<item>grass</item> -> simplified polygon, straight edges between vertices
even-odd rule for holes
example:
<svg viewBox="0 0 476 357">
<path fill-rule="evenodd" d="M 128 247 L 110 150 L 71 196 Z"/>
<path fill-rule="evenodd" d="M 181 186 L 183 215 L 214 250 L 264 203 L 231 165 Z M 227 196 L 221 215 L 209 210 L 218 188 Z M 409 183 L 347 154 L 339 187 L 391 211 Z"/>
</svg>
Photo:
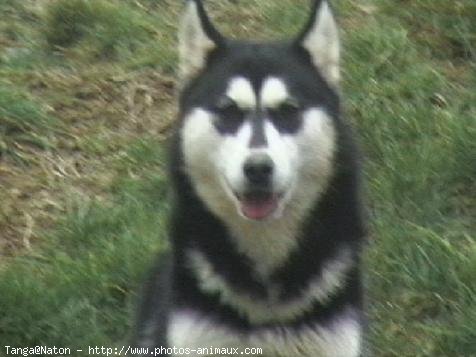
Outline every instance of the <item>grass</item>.
<svg viewBox="0 0 476 357">
<path fill-rule="evenodd" d="M 122 51 L 133 52 L 139 44 L 147 39 L 152 28 L 148 21 L 137 15 L 137 13 L 125 5 L 115 4 L 105 1 L 71 0 L 73 1 L 59 1 L 51 5 L 48 9 L 45 30 L 46 41 L 49 46 L 61 49 L 83 44 L 79 52 L 90 52 L 89 56 L 97 58 L 108 58 L 115 57 Z"/>
<path fill-rule="evenodd" d="M 139 183 L 133 180 L 118 184 L 115 200 L 107 205 L 80 202 L 72 206 L 71 212 L 49 237 L 47 243 L 38 248 L 34 253 L 18 257 L 2 272 L 0 305 L 8 308 L 8 313 L 0 318 L 0 329 L 2 333 L 2 340 L 12 346 L 37 345 L 45 344 L 78 348 L 87 346 L 106 344 L 110 346 L 120 342 L 118 338 L 131 323 L 130 314 L 117 312 L 131 310 L 131 294 L 135 291 L 152 253 L 162 246 L 160 238 L 163 234 L 164 226 L 161 218 L 167 209 L 164 198 L 164 184 L 161 177 L 149 177 Z"/>
<path fill-rule="evenodd" d="M 138 7 L 139 2 L 129 2 L 98 0 L 93 1 L 85 0 L 62 0 L 54 3 L 47 8 L 46 21 L 43 31 L 44 38 L 49 47 L 58 51 L 71 58 L 77 58 L 87 62 L 101 60 L 114 60 L 119 61 L 129 57 L 130 66 L 139 66 L 145 63 L 170 66 L 174 57 L 171 47 L 172 42 L 170 26 L 158 10 L 151 14 L 139 11 L 144 7 Z"/>
<path fill-rule="evenodd" d="M 10 85 L 0 85 L 0 155 L 10 154 L 15 155 L 15 145 L 26 144 L 34 145 L 43 148 L 49 147 L 51 145 L 47 139 L 48 133 L 58 125 L 58 121 L 47 113 L 47 110 L 37 99 L 33 98 L 25 91 Z"/>
<path fill-rule="evenodd" d="M 47 2 L 38 7 L 32 2 L 0 1 L 0 11 L 8 15 L 0 26 L 0 151 L 0 259 L 0 340 L 12 346 L 52 345 L 79 348 L 89 345 L 117 346 L 127 341 L 137 289 L 151 257 L 166 246 L 164 235 L 168 207 L 163 170 L 163 142 L 173 115 L 173 81 L 170 76 L 176 61 L 174 42 L 178 1 L 129 1 L 83 0 Z M 476 105 L 475 27 L 476 7 L 471 0 L 451 2 L 439 1 L 342 0 L 336 6 L 343 29 L 345 110 L 357 128 L 366 156 L 365 172 L 371 222 L 371 235 L 366 258 L 370 326 L 368 344 L 376 356 L 476 356 L 476 182 Z M 243 0 L 236 5 L 210 0 L 208 5 L 225 33 L 266 38 L 297 31 L 306 13 L 306 0 Z"/>
</svg>

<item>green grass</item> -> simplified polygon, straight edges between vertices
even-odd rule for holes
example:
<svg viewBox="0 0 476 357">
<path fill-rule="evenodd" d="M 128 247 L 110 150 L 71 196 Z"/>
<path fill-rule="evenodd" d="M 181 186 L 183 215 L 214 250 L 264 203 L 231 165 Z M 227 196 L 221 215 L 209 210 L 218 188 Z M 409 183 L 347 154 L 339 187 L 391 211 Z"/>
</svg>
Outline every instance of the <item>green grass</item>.
<svg viewBox="0 0 476 357">
<path fill-rule="evenodd" d="M 168 208 L 161 139 L 129 118 L 126 104 L 131 85 L 137 85 L 154 100 L 154 120 L 169 115 L 167 87 L 150 80 L 151 68 L 167 76 L 176 63 L 174 43 L 178 5 L 171 1 L 129 1 L 81 0 L 53 2 L 38 13 L 27 4 L 0 0 L 0 9 L 8 14 L 7 26 L 0 26 L 0 45 L 7 42 L 8 55 L 0 57 L 0 74 L 6 79 L 0 87 L 0 143 L 14 156 L 30 138 L 44 137 L 60 145 L 41 149 L 68 156 L 81 155 L 84 167 L 97 162 L 108 175 L 95 176 L 94 170 L 84 171 L 84 181 L 63 181 L 62 185 L 70 185 L 90 194 L 61 196 L 62 208 L 55 221 L 30 250 L 23 248 L 0 264 L 0 339 L 13 346 L 54 345 L 78 348 L 90 345 L 112 346 L 126 342 L 132 319 L 137 289 L 151 257 L 166 246 L 164 235 Z M 370 325 L 368 343 L 375 356 L 441 357 L 476 356 L 476 152 L 476 72 L 475 57 L 476 9 L 474 1 L 343 0 L 336 6 L 343 29 L 343 88 L 346 114 L 355 125 L 364 148 L 366 188 L 370 210 L 370 239 L 365 257 Z M 268 38 L 297 31 L 305 15 L 307 0 L 243 0 L 236 5 L 210 0 L 209 5 L 225 33 Z M 50 128 L 56 121 L 66 124 L 67 141 Z M 53 193 L 59 187 L 55 182 L 43 189 Z"/>
<path fill-rule="evenodd" d="M 133 300 L 145 270 L 149 264 L 152 253 L 163 246 L 164 214 L 167 210 L 163 178 L 151 173 L 141 180 L 124 179 L 114 184 L 115 199 L 107 205 L 94 202 L 70 202 L 70 212 L 43 244 L 30 254 L 18 256 L 4 268 L 0 282 L 0 307 L 8 312 L 0 317 L 0 328 L 2 340 L 12 346 L 43 344 L 79 348 L 91 345 L 113 345 L 121 342 L 133 320 L 132 314 Z"/>
<path fill-rule="evenodd" d="M 474 99 L 475 71 L 469 63 L 462 69 L 466 75 L 455 82 L 449 79 L 454 66 L 464 64 L 451 53 L 435 53 L 434 40 L 412 33 L 412 26 L 437 26 L 440 32 L 446 30 L 442 25 L 451 15 L 439 4 L 422 1 L 401 11 L 392 1 L 384 4 L 383 13 L 353 31 L 346 33 L 346 92 L 349 97 L 349 112 L 359 128 L 367 156 L 366 173 L 372 205 L 372 239 L 367 262 L 369 268 L 370 312 L 373 322 L 370 342 L 378 356 L 476 356 L 476 325 L 473 318 L 476 310 L 476 283 L 471 277 L 476 273 L 475 198 L 474 166 L 476 129 Z M 476 15 L 474 6 L 467 1 L 466 8 L 468 18 Z M 452 29 L 463 24 L 453 15 Z M 410 13 L 421 19 L 408 25 Z M 444 48 L 449 37 L 441 36 L 439 45 Z M 437 94 L 446 99 L 443 103 L 434 102 Z M 456 36 L 456 31 L 450 32 L 446 35 Z M 426 16 L 430 21 L 421 20 Z"/>
<path fill-rule="evenodd" d="M 171 50 L 172 41 L 170 25 L 158 9 L 153 13 L 145 13 L 142 7 L 138 7 L 139 2 L 132 2 L 100 0 L 60 0 L 51 4 L 47 9 L 45 25 L 43 29 L 44 37 L 47 45 L 71 58 L 78 58 L 83 61 L 114 60 L 123 60 L 127 58 L 130 66 L 135 67 L 145 64 L 171 66 L 174 56 Z"/>
<path fill-rule="evenodd" d="M 132 51 L 148 37 L 147 28 L 150 25 L 130 9 L 123 5 L 115 4 L 105 1 L 68 0 L 53 3 L 48 9 L 45 31 L 46 40 L 49 45 L 55 47 L 70 47 L 82 41 L 89 41 L 96 57 L 100 58 L 111 57 L 117 54 L 123 47 Z"/>
<path fill-rule="evenodd" d="M 48 139 L 48 135 L 58 124 L 57 119 L 48 114 L 46 108 L 37 99 L 32 97 L 28 92 L 14 86 L 0 83 L 0 155 L 15 154 L 14 146 L 20 144 L 27 144 L 42 148 L 47 148 L 53 146 Z"/>
</svg>

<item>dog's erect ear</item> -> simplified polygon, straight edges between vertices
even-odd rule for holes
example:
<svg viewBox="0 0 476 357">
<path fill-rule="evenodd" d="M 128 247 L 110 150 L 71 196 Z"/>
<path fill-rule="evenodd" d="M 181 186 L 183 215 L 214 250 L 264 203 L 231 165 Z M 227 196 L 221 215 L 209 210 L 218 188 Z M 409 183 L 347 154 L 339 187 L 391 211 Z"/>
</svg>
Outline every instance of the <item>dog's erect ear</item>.
<svg viewBox="0 0 476 357">
<path fill-rule="evenodd" d="M 340 76 L 339 67 L 340 50 L 338 28 L 327 0 L 314 0 L 310 18 L 304 29 L 298 37 L 297 43 L 309 52 L 314 64 L 329 83 L 334 86 L 338 85 Z"/>
<path fill-rule="evenodd" d="M 187 0 L 186 7 L 180 24 L 178 36 L 179 42 L 179 68 L 181 80 L 188 80 L 202 70 L 205 65 L 208 53 L 221 44 L 223 40 L 221 36 L 211 23 L 206 13 L 201 0 Z"/>
</svg>

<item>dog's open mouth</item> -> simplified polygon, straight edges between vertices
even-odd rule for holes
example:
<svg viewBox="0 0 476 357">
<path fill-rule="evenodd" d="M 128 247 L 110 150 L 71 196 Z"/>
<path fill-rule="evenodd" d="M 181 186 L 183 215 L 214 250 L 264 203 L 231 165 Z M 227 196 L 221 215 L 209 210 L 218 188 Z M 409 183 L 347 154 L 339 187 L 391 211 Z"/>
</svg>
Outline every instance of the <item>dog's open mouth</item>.
<svg viewBox="0 0 476 357">
<path fill-rule="evenodd" d="M 240 208 L 243 215 L 248 218 L 254 220 L 262 220 L 267 218 L 273 214 L 277 209 L 282 195 L 276 193 L 263 191 L 251 191 L 244 194 L 237 196 L 240 203 Z"/>
</svg>

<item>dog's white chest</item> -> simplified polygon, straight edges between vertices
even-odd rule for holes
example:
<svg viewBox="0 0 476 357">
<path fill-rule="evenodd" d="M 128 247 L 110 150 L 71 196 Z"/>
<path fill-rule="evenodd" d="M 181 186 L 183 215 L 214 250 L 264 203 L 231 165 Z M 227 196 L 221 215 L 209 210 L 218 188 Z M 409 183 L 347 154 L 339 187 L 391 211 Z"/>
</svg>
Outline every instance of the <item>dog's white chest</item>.
<svg viewBox="0 0 476 357">
<path fill-rule="evenodd" d="M 175 347 L 179 349 L 188 349 L 190 356 L 204 356 L 203 352 L 224 349 L 244 354 L 251 349 L 256 352 L 255 356 L 274 357 L 356 357 L 360 354 L 361 336 L 361 327 L 352 313 L 342 314 L 326 327 L 319 326 L 298 329 L 284 327 L 263 329 L 257 332 L 241 334 L 223 326 L 192 310 L 176 310 L 170 316 L 167 335 L 169 347 Z"/>
</svg>

